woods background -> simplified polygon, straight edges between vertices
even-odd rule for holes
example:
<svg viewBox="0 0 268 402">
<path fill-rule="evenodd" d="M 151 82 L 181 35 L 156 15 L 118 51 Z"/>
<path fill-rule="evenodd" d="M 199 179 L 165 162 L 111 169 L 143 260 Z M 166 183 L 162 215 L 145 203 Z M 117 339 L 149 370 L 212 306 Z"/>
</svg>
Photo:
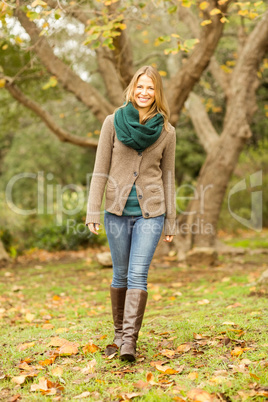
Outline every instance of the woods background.
<svg viewBox="0 0 268 402">
<path fill-rule="evenodd" d="M 91 237 L 83 225 L 86 207 L 86 197 L 101 125 L 105 117 L 122 104 L 124 91 L 136 69 L 145 64 L 152 64 L 161 72 L 171 112 L 171 122 L 177 130 L 176 175 L 178 227 L 188 227 L 176 237 L 176 245 L 184 243 L 188 249 L 194 246 L 213 246 L 218 229 L 232 231 L 246 228 L 259 231 L 268 225 L 267 195 L 264 190 L 268 181 L 267 137 L 268 95 L 268 14 L 266 2 L 218 0 L 212 1 L 169 0 L 139 1 L 132 0 L 58 1 L 17 1 L 0 2 L 0 117 L 1 121 L 0 142 L 1 207 L 0 236 L 5 249 L 10 255 L 15 256 L 27 249 L 44 248 L 51 250 L 80 248 L 96 242 L 105 242 L 105 236 Z M 251 191 L 262 191 L 262 206 L 259 199 L 253 204 Z M 245 184 L 229 198 L 231 189 L 243 179 Z M 12 179 L 12 197 L 7 197 L 7 188 L 11 188 Z M 30 210 L 26 215 L 17 212 L 21 210 Z"/>
</svg>

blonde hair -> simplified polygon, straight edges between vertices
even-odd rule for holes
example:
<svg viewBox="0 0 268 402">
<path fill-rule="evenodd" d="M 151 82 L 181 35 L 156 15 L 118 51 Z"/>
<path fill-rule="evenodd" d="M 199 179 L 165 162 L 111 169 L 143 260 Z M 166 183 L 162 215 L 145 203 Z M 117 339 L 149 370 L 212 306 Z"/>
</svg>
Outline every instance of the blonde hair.
<svg viewBox="0 0 268 402">
<path fill-rule="evenodd" d="M 127 105 L 131 101 L 134 107 L 138 106 L 137 105 L 134 99 L 134 91 L 135 91 L 138 79 L 143 75 L 146 75 L 152 79 L 154 85 L 155 93 L 155 100 L 150 109 L 144 116 L 141 122 L 143 125 L 148 120 L 152 118 L 159 113 L 163 116 L 164 120 L 164 126 L 167 131 L 168 129 L 168 122 L 170 115 L 170 113 L 166 98 L 164 94 L 163 87 L 162 79 L 158 71 L 154 67 L 150 66 L 143 66 L 137 70 L 128 86 L 125 91 L 125 99 L 126 103 L 123 107 Z"/>
</svg>

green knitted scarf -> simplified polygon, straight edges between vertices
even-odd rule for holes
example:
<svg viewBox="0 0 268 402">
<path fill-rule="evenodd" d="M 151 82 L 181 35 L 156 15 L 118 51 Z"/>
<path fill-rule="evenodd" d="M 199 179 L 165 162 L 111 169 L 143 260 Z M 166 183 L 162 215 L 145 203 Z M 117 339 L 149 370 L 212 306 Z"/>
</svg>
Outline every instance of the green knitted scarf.
<svg viewBox="0 0 268 402">
<path fill-rule="evenodd" d="M 164 120 L 163 116 L 159 113 L 149 120 L 144 124 L 139 124 L 139 111 L 135 108 L 130 101 L 126 106 L 121 108 L 116 111 L 115 116 L 114 123 L 117 137 L 121 142 L 130 147 L 138 151 L 142 151 L 154 143 L 159 137 L 161 133 L 163 126 Z"/>
</svg>

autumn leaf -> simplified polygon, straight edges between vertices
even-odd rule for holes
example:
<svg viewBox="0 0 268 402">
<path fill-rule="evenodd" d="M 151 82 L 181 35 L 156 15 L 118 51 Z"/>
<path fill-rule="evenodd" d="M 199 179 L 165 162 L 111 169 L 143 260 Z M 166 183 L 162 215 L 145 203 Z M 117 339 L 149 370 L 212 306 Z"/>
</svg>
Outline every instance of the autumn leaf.
<svg viewBox="0 0 268 402">
<path fill-rule="evenodd" d="M 175 351 L 174 350 L 164 349 L 160 352 L 163 356 L 169 357 L 167 358 L 171 358 L 175 355 Z"/>
<path fill-rule="evenodd" d="M 187 377 L 192 380 L 194 380 L 198 378 L 198 373 L 196 372 L 193 372 L 189 373 Z"/>
<path fill-rule="evenodd" d="M 88 391 L 86 391 L 81 394 L 74 397 L 72 398 L 75 399 L 86 398 L 90 396 L 90 392 Z"/>
<path fill-rule="evenodd" d="M 51 357 L 51 358 L 43 360 L 44 361 L 40 361 L 38 362 L 40 365 L 45 367 L 46 366 L 53 364 L 57 356 L 58 355 L 55 355 Z"/>
<path fill-rule="evenodd" d="M 51 370 L 51 374 L 54 376 L 60 376 L 58 377 L 62 376 L 63 372 L 63 369 L 61 367 L 57 367 Z"/>
<path fill-rule="evenodd" d="M 85 374 L 93 373 L 95 371 L 95 367 L 97 363 L 96 359 L 94 359 L 90 361 L 85 368 L 84 368 L 80 371 Z"/>
<path fill-rule="evenodd" d="M 167 366 L 156 365 L 155 368 L 159 371 L 164 374 L 174 374 L 178 373 L 178 371 L 171 368 Z"/>
<path fill-rule="evenodd" d="M 58 349 L 57 352 L 58 352 L 60 356 L 65 356 L 74 355 L 78 354 L 78 347 L 74 344 L 73 344 L 67 343 L 69 344 L 65 344 Z"/>
<path fill-rule="evenodd" d="M 34 346 L 35 344 L 35 342 L 27 342 L 29 343 L 25 343 L 18 346 L 18 350 L 21 351 L 23 351 Z"/>
<path fill-rule="evenodd" d="M 85 345 L 82 350 L 83 350 L 84 353 L 95 353 L 99 351 L 101 349 L 98 346 L 92 343 L 89 343 Z"/>
<path fill-rule="evenodd" d="M 183 353 L 187 352 L 191 349 L 191 345 L 187 343 L 183 344 L 181 344 L 181 345 L 176 348 L 178 349 L 176 349 L 178 353 Z"/>
<path fill-rule="evenodd" d="M 187 396 L 191 401 L 196 402 L 213 402 L 213 397 L 207 392 L 201 389 L 197 388 L 190 390 L 187 394 Z"/>
</svg>

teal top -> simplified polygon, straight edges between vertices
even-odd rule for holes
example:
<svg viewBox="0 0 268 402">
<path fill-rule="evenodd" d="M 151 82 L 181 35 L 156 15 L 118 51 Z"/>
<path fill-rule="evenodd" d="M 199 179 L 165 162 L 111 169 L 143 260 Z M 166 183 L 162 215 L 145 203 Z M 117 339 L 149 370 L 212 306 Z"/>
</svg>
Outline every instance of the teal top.
<svg viewBox="0 0 268 402">
<path fill-rule="evenodd" d="M 135 182 L 132 187 L 126 203 L 124 209 L 122 213 L 122 216 L 142 216 L 142 212 L 139 203 L 136 190 L 136 187 Z M 111 214 L 110 212 L 106 211 L 105 210 L 106 213 Z"/>
</svg>

